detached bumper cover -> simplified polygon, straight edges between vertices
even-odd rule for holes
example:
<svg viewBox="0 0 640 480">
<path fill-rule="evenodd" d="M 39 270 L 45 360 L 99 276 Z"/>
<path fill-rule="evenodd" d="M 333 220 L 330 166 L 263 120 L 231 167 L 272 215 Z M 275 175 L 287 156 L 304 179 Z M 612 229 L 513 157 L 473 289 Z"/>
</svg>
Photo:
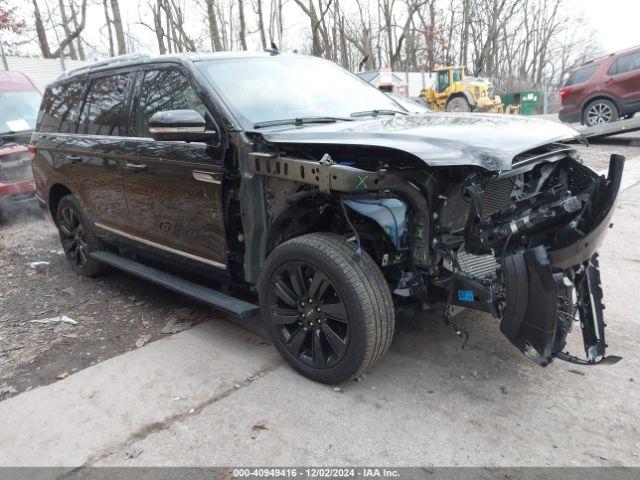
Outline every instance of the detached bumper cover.
<svg viewBox="0 0 640 480">
<path fill-rule="evenodd" d="M 579 317 L 582 330 L 587 363 L 597 363 L 604 358 L 606 345 L 605 340 L 602 295 L 598 260 L 596 251 L 607 231 L 619 191 L 625 157 L 614 155 L 611 159 L 607 180 L 601 179 L 601 188 L 596 188 L 581 215 L 585 216 L 583 225 L 590 225 L 590 230 L 573 243 L 556 250 L 540 246 L 530 249 L 520 249 L 502 258 L 504 301 L 500 330 L 519 350 L 536 363 L 546 367 L 556 356 L 563 359 L 576 358 L 563 353 L 566 339 L 575 318 Z"/>
<path fill-rule="evenodd" d="M 602 187 L 592 195 L 590 207 L 592 214 L 590 229 L 584 236 L 573 243 L 560 249 L 551 251 L 550 255 L 551 263 L 556 267 L 569 268 L 588 260 L 598 249 L 610 225 L 610 221 L 613 214 L 621 182 L 624 167 L 625 157 L 620 155 L 611 155 L 607 179 L 603 183 Z"/>
</svg>

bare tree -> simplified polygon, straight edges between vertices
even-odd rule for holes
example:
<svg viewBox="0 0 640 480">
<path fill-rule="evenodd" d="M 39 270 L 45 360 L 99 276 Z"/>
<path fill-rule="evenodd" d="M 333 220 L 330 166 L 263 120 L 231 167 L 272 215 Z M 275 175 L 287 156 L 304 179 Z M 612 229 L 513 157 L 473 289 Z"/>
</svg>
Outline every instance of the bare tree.
<svg viewBox="0 0 640 480">
<path fill-rule="evenodd" d="M 59 39 L 58 48 L 52 52 L 47 35 L 47 30 L 38 4 L 38 0 L 32 0 L 34 9 L 34 22 L 39 45 L 43 58 L 57 58 L 64 55 L 64 50 L 77 38 L 78 38 L 85 27 L 87 0 L 83 0 L 80 9 L 80 20 L 74 25 L 74 29 L 67 34 L 65 29 L 65 36 Z M 45 5 L 48 7 L 46 0 L 44 0 Z M 53 21 L 53 18 L 47 19 Z"/>
<path fill-rule="evenodd" d="M 112 26 L 112 22 L 109 11 L 108 0 L 103 0 L 103 6 L 105 18 L 105 25 L 107 30 L 107 34 L 109 46 L 109 52 L 110 56 L 114 56 L 115 54 L 113 37 Z"/>
<path fill-rule="evenodd" d="M 254 11 L 256 15 L 257 19 L 257 27 L 260 38 L 260 41 L 263 49 L 267 48 L 266 30 L 265 28 L 263 8 L 263 0 L 256 0 L 254 7 Z"/>
<path fill-rule="evenodd" d="M 220 34 L 220 30 L 218 26 L 219 20 L 218 21 L 219 11 L 216 7 L 216 2 L 213 0 L 205 0 L 207 15 L 208 22 L 209 26 L 209 33 L 212 51 L 219 51 L 223 50 L 222 39 Z"/>
<path fill-rule="evenodd" d="M 237 0 L 238 7 L 239 13 L 239 37 L 240 45 L 243 50 L 247 50 L 246 33 L 246 26 L 244 6 L 244 0 Z"/>
<path fill-rule="evenodd" d="M 121 55 L 126 54 L 126 47 L 125 38 L 122 20 L 118 0 L 110 0 L 112 13 L 112 21 L 114 28 L 116 38 L 118 54 Z"/>
</svg>

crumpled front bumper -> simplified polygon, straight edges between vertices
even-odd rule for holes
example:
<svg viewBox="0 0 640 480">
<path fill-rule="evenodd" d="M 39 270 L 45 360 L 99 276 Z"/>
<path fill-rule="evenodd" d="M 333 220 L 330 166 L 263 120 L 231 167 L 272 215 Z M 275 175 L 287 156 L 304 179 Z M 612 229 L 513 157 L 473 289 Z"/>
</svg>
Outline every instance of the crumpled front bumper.
<svg viewBox="0 0 640 480">
<path fill-rule="evenodd" d="M 605 358 L 605 329 L 598 257 L 596 252 L 609 228 L 620 187 L 624 165 L 624 157 L 612 154 L 607 179 L 601 178 L 602 186 L 594 191 L 587 205 L 592 216 L 590 230 L 582 232 L 583 236 L 572 243 L 557 249 L 541 246 L 531 249 L 518 249 L 501 259 L 504 299 L 500 328 L 503 334 L 521 351 L 529 358 L 544 367 L 555 358 L 574 361 L 579 359 L 564 352 L 566 337 L 576 317 L 580 319 L 586 356 L 584 363 L 596 363 Z"/>
<path fill-rule="evenodd" d="M 550 252 L 550 259 L 553 267 L 569 268 L 579 264 L 591 258 L 597 250 L 610 226 L 610 221 L 614 211 L 622 179 L 625 157 L 621 155 L 611 155 L 604 191 L 593 200 L 595 209 L 600 212 L 600 216 L 586 235 L 570 245 Z"/>
</svg>

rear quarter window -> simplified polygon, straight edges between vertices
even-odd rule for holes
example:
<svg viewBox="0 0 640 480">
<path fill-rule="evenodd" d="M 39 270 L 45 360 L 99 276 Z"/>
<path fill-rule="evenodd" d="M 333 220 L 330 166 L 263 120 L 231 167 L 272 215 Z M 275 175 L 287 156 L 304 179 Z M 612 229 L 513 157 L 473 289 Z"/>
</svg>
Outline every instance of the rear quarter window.
<svg viewBox="0 0 640 480">
<path fill-rule="evenodd" d="M 640 69 L 640 52 L 636 52 L 634 53 L 628 54 L 620 57 L 612 64 L 608 71 L 608 75 L 614 75 L 624 73 L 631 71 Z"/>
<path fill-rule="evenodd" d="M 125 105 L 129 84 L 133 73 L 127 73 L 95 78 L 92 82 L 81 114 L 77 133 L 112 136 L 124 135 L 125 131 L 124 122 Z"/>
<path fill-rule="evenodd" d="M 566 87 L 585 82 L 589 80 L 597 70 L 599 67 L 598 63 L 597 65 L 590 65 L 586 67 L 581 68 L 573 72 L 569 77 L 565 84 L 565 88 Z"/>
<path fill-rule="evenodd" d="M 84 82 L 75 81 L 48 87 L 43 98 L 37 126 L 37 131 L 48 132 L 75 133 L 75 128 L 82 102 L 85 86 Z"/>
</svg>

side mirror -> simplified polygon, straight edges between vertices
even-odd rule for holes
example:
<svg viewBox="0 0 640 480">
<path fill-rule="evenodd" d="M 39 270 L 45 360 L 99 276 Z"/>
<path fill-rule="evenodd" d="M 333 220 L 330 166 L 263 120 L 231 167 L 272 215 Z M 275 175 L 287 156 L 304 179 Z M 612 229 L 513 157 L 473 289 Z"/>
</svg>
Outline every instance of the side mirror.
<svg viewBox="0 0 640 480">
<path fill-rule="evenodd" d="M 201 114 L 194 110 L 186 110 L 172 110 L 156 112 L 149 120 L 149 130 L 153 139 L 160 141 L 209 142 L 218 138 L 218 131 L 205 131 L 206 124 L 205 120 Z"/>
</svg>

